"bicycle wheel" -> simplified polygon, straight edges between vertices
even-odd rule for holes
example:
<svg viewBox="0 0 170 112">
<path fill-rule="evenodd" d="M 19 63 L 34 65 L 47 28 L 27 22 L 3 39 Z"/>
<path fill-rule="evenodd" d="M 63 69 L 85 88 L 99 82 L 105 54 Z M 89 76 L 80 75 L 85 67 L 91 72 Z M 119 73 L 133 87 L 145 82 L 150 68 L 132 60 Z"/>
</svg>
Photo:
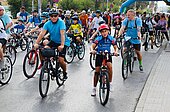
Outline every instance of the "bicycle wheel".
<svg viewBox="0 0 170 112">
<path fill-rule="evenodd" d="M 147 34 L 145 39 L 147 40 L 145 40 L 144 49 L 146 51 L 148 51 L 148 48 L 149 38 Z"/>
<path fill-rule="evenodd" d="M 74 48 L 71 44 L 68 48 L 67 46 L 66 52 L 65 59 L 67 63 L 71 63 L 73 61 L 74 57 Z"/>
<path fill-rule="evenodd" d="M 94 54 L 90 54 L 90 66 L 94 71 L 95 67 L 96 55 Z"/>
<path fill-rule="evenodd" d="M 16 52 L 15 47 L 11 46 L 13 45 L 8 45 L 5 50 L 5 54 L 9 56 L 12 62 L 12 65 L 14 65 L 16 61 Z"/>
<path fill-rule="evenodd" d="M 33 41 L 29 41 L 31 42 L 28 42 L 27 47 L 27 52 L 28 52 L 33 49 Z"/>
<path fill-rule="evenodd" d="M 162 46 L 161 45 L 161 37 L 158 35 L 155 36 L 155 40 L 154 43 L 155 41 L 155 46 L 158 47 Z"/>
<path fill-rule="evenodd" d="M 4 64 L 1 69 L 0 72 L 0 84 L 4 84 L 3 85 L 8 83 L 10 81 L 12 74 L 13 67 L 12 66 L 12 62 L 9 56 L 4 56 Z"/>
<path fill-rule="evenodd" d="M 82 45 L 79 45 L 78 53 L 78 57 L 81 61 L 84 57 L 85 55 L 85 48 L 84 44 L 80 44 Z"/>
<path fill-rule="evenodd" d="M 63 68 L 59 67 L 56 77 L 56 84 L 57 82 L 58 86 L 62 86 L 63 85 L 65 81 L 62 69 Z"/>
<path fill-rule="evenodd" d="M 28 43 L 26 39 L 21 39 L 20 42 L 20 47 L 22 51 L 25 51 L 27 48 L 27 43 Z"/>
<path fill-rule="evenodd" d="M 134 57 L 134 51 L 131 51 L 130 59 L 129 64 L 130 73 L 134 72 L 133 71 L 134 65 L 134 60 L 135 62 Z"/>
<path fill-rule="evenodd" d="M 48 62 L 44 62 L 44 64 L 42 68 L 40 73 L 39 84 L 39 91 L 42 98 L 46 97 L 47 96 L 48 88 L 49 90 L 50 76 L 50 71 L 48 67 Z"/>
<path fill-rule="evenodd" d="M 32 50 L 30 51 L 25 55 L 23 63 L 23 69 L 24 75 L 28 78 L 32 78 L 35 74 L 37 70 L 39 61 L 37 51 L 36 50 Z"/>
<path fill-rule="evenodd" d="M 122 76 L 124 80 L 127 79 L 128 75 L 128 62 L 127 58 L 124 58 L 122 62 Z"/>
<path fill-rule="evenodd" d="M 104 106 L 106 104 L 107 104 L 109 97 L 110 85 L 108 77 L 108 73 L 106 72 L 102 72 L 100 76 L 100 80 L 99 78 L 100 82 L 99 91 L 100 103 Z"/>
</svg>

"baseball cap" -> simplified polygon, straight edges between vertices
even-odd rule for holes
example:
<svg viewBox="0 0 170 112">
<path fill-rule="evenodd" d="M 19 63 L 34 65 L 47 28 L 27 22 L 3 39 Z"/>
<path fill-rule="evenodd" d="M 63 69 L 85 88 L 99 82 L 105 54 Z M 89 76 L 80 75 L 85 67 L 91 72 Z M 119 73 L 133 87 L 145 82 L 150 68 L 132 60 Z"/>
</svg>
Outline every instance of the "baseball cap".
<svg viewBox="0 0 170 112">
<path fill-rule="evenodd" d="M 0 5 L 0 9 L 3 10 L 5 10 L 3 6 Z"/>
</svg>

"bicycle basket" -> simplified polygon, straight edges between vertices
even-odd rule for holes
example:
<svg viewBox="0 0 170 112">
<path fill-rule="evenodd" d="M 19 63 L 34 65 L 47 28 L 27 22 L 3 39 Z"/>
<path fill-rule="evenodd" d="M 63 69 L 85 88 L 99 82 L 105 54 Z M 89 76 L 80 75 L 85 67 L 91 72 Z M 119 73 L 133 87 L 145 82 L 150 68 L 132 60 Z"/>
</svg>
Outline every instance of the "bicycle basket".
<svg viewBox="0 0 170 112">
<path fill-rule="evenodd" d="M 41 52 L 43 57 L 47 57 L 48 58 L 57 56 L 56 55 L 55 50 L 50 48 L 44 48 Z"/>
</svg>

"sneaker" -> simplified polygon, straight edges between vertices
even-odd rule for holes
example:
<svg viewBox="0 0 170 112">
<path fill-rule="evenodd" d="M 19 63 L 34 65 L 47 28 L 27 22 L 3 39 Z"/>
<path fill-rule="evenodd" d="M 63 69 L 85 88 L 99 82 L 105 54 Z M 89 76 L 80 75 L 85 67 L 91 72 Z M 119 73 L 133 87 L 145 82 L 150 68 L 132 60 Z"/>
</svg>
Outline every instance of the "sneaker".
<svg viewBox="0 0 170 112">
<path fill-rule="evenodd" d="M 139 67 L 140 71 L 143 71 L 143 68 L 141 64 Z"/>
<path fill-rule="evenodd" d="M 96 89 L 95 86 L 92 90 L 91 96 L 94 96 L 92 97 L 96 96 Z"/>
</svg>

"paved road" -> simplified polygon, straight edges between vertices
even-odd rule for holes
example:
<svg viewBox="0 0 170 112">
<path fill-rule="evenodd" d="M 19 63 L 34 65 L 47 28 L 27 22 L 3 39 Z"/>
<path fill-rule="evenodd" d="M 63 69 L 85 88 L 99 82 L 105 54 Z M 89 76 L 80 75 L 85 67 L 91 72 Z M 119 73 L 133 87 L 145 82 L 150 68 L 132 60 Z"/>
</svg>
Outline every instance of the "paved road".
<svg viewBox="0 0 170 112">
<path fill-rule="evenodd" d="M 111 92 L 110 97 L 108 104 L 104 108 L 99 102 L 99 96 L 91 97 L 92 81 L 93 72 L 89 65 L 89 44 L 86 43 L 86 49 L 87 51 L 84 59 L 80 62 L 76 57 L 72 63 L 68 65 L 68 73 L 69 77 L 64 86 L 57 89 L 57 85 L 55 81 L 51 81 L 50 86 L 49 92 L 47 97 L 43 99 L 39 96 L 38 85 L 39 73 L 36 74 L 34 78 L 27 80 L 24 76 L 22 70 L 22 63 L 25 52 L 18 51 L 16 64 L 14 65 L 14 69 L 12 78 L 8 84 L 4 86 L 0 86 L 0 111 L 3 112 L 100 112 L 130 112 L 134 111 L 135 107 L 144 85 L 150 71 L 154 63 L 159 55 L 161 51 L 155 48 L 154 50 L 149 50 L 148 52 L 142 51 L 144 60 L 143 65 L 144 63 L 144 73 L 139 72 L 138 63 L 135 63 L 136 67 L 132 75 L 124 82 L 121 76 L 121 57 L 114 57 L 113 67 L 114 75 L 113 80 L 114 92 Z"/>
</svg>

